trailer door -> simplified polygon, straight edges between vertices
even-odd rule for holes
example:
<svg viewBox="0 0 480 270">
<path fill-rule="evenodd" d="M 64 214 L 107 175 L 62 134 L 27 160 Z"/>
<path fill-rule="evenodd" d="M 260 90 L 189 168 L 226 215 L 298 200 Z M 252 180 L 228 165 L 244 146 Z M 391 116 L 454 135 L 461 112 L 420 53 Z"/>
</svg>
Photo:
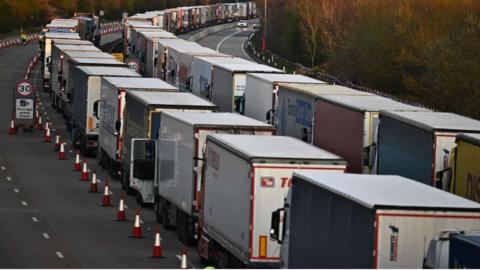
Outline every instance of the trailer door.
<svg viewBox="0 0 480 270">
<path fill-rule="evenodd" d="M 155 140 L 145 139 L 132 139 L 131 148 L 130 171 L 131 187 L 137 190 L 142 196 L 144 202 L 153 202 L 153 190 L 155 175 L 156 145 Z"/>
</svg>

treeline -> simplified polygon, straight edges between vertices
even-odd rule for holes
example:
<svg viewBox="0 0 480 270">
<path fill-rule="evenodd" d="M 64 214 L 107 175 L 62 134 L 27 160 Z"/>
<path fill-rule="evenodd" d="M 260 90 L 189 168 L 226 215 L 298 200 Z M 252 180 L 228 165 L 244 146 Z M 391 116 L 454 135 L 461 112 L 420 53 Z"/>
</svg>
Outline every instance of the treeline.
<svg viewBox="0 0 480 270">
<path fill-rule="evenodd" d="M 0 32 L 7 33 L 14 31 L 19 31 L 21 28 L 26 29 L 30 29 L 44 25 L 50 21 L 53 17 L 61 17 L 65 18 L 73 15 L 74 12 L 98 12 L 102 10 L 105 12 L 104 19 L 109 20 L 117 20 L 121 19 L 122 13 L 127 11 L 129 15 L 139 12 L 164 9 L 170 7 L 199 5 L 222 2 L 235 2 L 231 0 L 138 0 L 0 0 Z"/>
<path fill-rule="evenodd" d="M 277 54 L 351 82 L 417 101 L 440 110 L 451 111 L 480 119 L 480 48 L 480 0 L 437 0 L 433 1 L 417 0 L 270 0 L 267 12 L 267 33 L 268 48 Z M 263 0 L 258 3 L 260 10 L 263 6 Z"/>
</svg>

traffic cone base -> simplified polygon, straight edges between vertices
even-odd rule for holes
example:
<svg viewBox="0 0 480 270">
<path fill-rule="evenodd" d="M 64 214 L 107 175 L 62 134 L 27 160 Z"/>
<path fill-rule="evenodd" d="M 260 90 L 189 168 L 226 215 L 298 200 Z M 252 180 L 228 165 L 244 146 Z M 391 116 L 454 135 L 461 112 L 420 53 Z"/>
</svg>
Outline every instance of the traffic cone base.
<svg viewBox="0 0 480 270">
<path fill-rule="evenodd" d="M 120 202 L 119 200 L 119 205 L 117 213 L 117 217 L 116 217 L 115 221 L 127 221 L 126 218 L 124 206 L 124 195 L 121 195 Z"/>
<path fill-rule="evenodd" d="M 104 194 L 102 198 L 102 204 L 100 206 L 104 207 L 108 207 L 113 206 L 111 203 L 110 197 L 109 190 L 108 182 L 106 180 L 104 190 Z"/>
<path fill-rule="evenodd" d="M 98 193 L 98 187 L 97 183 L 91 183 L 90 186 L 89 192 L 92 193 Z"/>
<path fill-rule="evenodd" d="M 87 168 L 87 164 L 86 161 L 84 161 L 83 166 L 82 172 L 80 180 L 84 181 L 88 181 L 89 180 L 89 176 Z"/>
<path fill-rule="evenodd" d="M 142 238 L 146 238 L 142 236 L 142 232 L 140 224 L 140 210 L 137 209 L 136 213 L 135 218 L 134 226 L 132 230 L 132 236 L 129 237 L 132 238 L 138 238 L 136 239 Z"/>
<path fill-rule="evenodd" d="M 156 231 L 155 235 L 154 244 L 152 251 L 152 255 L 151 258 L 165 258 L 162 253 L 161 243 L 160 232 L 159 228 L 157 228 Z"/>
</svg>

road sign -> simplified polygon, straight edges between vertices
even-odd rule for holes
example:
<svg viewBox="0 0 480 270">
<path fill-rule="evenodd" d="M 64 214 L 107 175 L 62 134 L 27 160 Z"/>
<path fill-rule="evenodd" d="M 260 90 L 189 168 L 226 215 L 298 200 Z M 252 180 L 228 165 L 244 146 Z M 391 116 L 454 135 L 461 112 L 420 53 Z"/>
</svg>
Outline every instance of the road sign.
<svg viewBox="0 0 480 270">
<path fill-rule="evenodd" d="M 138 72 L 139 70 L 139 64 L 135 61 L 129 61 L 128 64 L 129 69 L 134 70 L 132 71 Z"/>
<path fill-rule="evenodd" d="M 34 118 L 34 100 L 32 99 L 16 99 L 16 119 L 25 119 L 29 120 Z"/>
<path fill-rule="evenodd" d="M 19 95 L 25 97 L 31 95 L 33 91 L 33 87 L 32 86 L 29 82 L 25 81 L 24 81 L 17 85 L 17 91 Z"/>
</svg>

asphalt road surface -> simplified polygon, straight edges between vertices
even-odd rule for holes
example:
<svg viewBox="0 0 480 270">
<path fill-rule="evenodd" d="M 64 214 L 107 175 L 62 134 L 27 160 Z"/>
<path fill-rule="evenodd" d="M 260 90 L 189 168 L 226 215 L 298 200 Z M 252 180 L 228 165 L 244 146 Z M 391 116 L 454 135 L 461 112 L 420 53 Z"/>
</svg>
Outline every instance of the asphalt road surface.
<svg viewBox="0 0 480 270">
<path fill-rule="evenodd" d="M 20 82 L 27 66 L 37 49 L 36 44 L 0 50 L 0 123 L 3 128 L 0 132 L 0 268 L 177 268 L 181 265 L 178 256 L 183 247 L 177 239 L 175 232 L 161 230 L 163 255 L 167 258 L 159 259 L 150 258 L 154 241 L 154 230 L 157 225 L 151 209 L 142 209 L 142 231 L 145 239 L 129 239 L 133 227 L 134 209 L 138 207 L 133 197 L 126 196 L 128 222 L 114 222 L 121 188 L 120 182 L 110 179 L 105 171 L 98 169 L 99 188 L 102 193 L 104 181 L 109 179 L 113 207 L 99 207 L 103 195 L 88 193 L 89 183 L 80 181 L 80 172 L 72 172 L 74 157 L 63 119 L 48 103 L 48 94 L 38 90 L 43 120 L 52 121 L 54 130 L 53 135 L 59 132 L 67 143 L 67 161 L 58 160 L 52 144 L 42 142 L 42 131 L 35 131 L 32 135 L 21 132 L 14 136 L 8 136 L 7 132 L 12 114 L 12 97 L 15 86 Z M 194 248 L 188 248 L 188 267 L 200 267 L 199 259 Z M 91 170 L 98 168 L 98 162 L 93 159 L 87 159 Z M 40 75 L 37 68 L 30 81 L 38 86 L 42 85 L 40 79 L 36 81 L 32 78 Z"/>
<path fill-rule="evenodd" d="M 247 28 L 237 28 L 235 23 L 233 23 L 231 28 L 220 31 L 209 35 L 197 41 L 200 45 L 219 51 L 219 52 L 231 55 L 253 61 L 244 50 L 244 45 L 248 40 L 249 35 L 254 31 L 253 26 L 254 23 L 258 23 L 258 20 L 249 20 Z M 201 31 L 205 31 L 205 29 L 202 29 L 180 36 L 181 38 L 188 39 L 193 35 Z"/>
</svg>

